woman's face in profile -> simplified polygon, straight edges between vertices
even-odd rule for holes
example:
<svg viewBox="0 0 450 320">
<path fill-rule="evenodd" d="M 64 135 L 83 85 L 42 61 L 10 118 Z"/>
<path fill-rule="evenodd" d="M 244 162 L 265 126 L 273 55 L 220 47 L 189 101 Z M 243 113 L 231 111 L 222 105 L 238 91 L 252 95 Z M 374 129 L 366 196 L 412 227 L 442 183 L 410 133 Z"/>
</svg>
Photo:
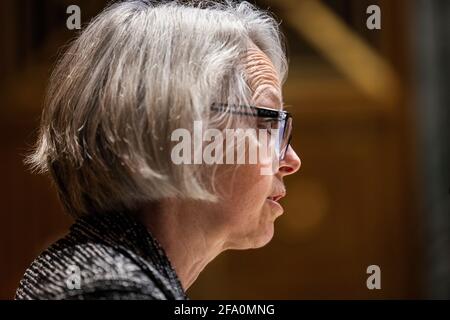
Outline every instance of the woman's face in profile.
<svg viewBox="0 0 450 320">
<path fill-rule="evenodd" d="M 283 213 L 283 209 L 278 202 L 286 193 L 282 177 L 296 172 L 301 167 L 301 161 L 293 149 L 289 147 L 283 160 L 279 161 L 269 154 L 264 158 L 260 158 L 257 164 L 250 164 L 240 165 L 230 168 L 219 169 L 218 174 L 219 182 L 224 193 L 228 195 L 219 205 L 218 212 L 222 213 L 220 218 L 226 227 L 228 247 L 232 249 L 241 249 L 261 247 L 270 241 L 274 233 L 274 220 Z M 251 87 L 254 93 L 253 99 L 254 105 L 274 109 L 280 109 L 282 105 L 280 83 L 274 67 L 265 54 L 255 47 L 249 51 L 246 62 L 246 69 Z M 261 174 L 265 170 L 270 170 L 273 174 Z"/>
</svg>

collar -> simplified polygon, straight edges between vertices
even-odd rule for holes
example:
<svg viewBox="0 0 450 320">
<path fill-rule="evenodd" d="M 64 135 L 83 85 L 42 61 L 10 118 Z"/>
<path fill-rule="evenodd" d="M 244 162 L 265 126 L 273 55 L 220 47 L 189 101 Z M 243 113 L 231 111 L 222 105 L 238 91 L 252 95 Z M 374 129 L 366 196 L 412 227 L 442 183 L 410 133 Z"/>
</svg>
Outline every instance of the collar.
<svg viewBox="0 0 450 320">
<path fill-rule="evenodd" d="M 111 212 L 100 214 L 91 214 L 78 218 L 71 228 L 71 233 L 80 233 L 95 241 L 107 244 L 134 260 L 142 269 L 151 274 L 152 278 L 160 284 L 162 290 L 171 297 L 175 299 L 188 299 L 183 289 L 180 281 L 172 265 L 163 248 L 142 223 L 140 223 L 131 213 Z"/>
</svg>

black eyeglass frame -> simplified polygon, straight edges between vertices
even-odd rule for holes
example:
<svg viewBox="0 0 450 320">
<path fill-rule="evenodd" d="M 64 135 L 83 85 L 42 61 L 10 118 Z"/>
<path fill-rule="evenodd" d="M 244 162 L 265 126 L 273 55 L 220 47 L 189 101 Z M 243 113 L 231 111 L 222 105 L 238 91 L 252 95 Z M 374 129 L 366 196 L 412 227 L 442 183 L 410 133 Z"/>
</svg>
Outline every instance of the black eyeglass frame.
<svg viewBox="0 0 450 320">
<path fill-rule="evenodd" d="M 284 159 L 291 142 L 292 136 L 292 115 L 288 112 L 284 110 L 280 110 L 264 107 L 240 105 L 236 105 L 213 103 L 211 106 L 211 110 L 221 112 L 228 112 L 241 115 L 248 116 L 254 116 L 263 118 L 267 118 L 276 119 L 279 121 L 284 121 L 283 130 L 281 137 L 280 146 L 280 161 Z M 232 108 L 241 108 L 246 110 L 236 110 Z M 286 142 L 286 146 L 282 145 Z"/>
</svg>

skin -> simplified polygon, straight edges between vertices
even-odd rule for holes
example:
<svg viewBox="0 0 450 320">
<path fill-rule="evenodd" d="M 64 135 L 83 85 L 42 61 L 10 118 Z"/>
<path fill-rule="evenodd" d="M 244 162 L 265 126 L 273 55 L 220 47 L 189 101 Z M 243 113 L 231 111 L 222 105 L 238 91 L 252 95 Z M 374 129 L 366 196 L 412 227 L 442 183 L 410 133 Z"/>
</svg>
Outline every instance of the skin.
<svg viewBox="0 0 450 320">
<path fill-rule="evenodd" d="M 156 204 L 149 204 L 143 208 L 139 215 L 140 219 L 156 239 L 160 242 L 177 274 L 184 289 L 188 289 L 208 263 L 225 250 L 234 249 L 246 249 L 262 247 L 272 239 L 274 232 L 274 220 L 284 212 L 280 205 L 268 200 L 268 197 L 285 194 L 283 178 L 298 171 L 301 165 L 301 160 L 290 146 L 284 159 L 278 163 L 278 171 L 273 175 L 261 175 L 260 170 L 264 162 L 257 165 L 243 165 L 233 168 L 234 176 L 240 179 L 230 179 L 227 170 L 219 171 L 217 180 L 221 182 L 219 191 L 227 195 L 223 200 L 216 203 L 206 203 L 192 200 L 170 199 L 165 199 Z M 282 108 L 282 100 L 281 85 L 276 71 L 270 59 L 256 46 L 249 49 L 248 54 L 244 57 L 247 80 L 253 92 L 253 101 L 255 105 L 276 109 Z"/>
</svg>

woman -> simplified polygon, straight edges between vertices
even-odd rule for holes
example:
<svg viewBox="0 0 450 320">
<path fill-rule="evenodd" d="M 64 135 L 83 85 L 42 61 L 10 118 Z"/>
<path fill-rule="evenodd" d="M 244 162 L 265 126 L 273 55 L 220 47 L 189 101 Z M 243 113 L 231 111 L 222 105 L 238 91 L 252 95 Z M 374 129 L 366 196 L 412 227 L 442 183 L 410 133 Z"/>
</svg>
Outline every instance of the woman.
<svg viewBox="0 0 450 320">
<path fill-rule="evenodd" d="M 274 220 L 284 212 L 278 201 L 286 194 L 282 178 L 299 170 L 300 160 L 289 144 L 292 126 L 290 115 L 282 109 L 281 87 L 287 72 L 286 58 L 277 24 L 271 16 L 246 2 L 153 3 L 146 1 L 130 1 L 114 4 L 95 18 L 71 45 L 58 64 L 51 78 L 37 146 L 27 161 L 37 170 L 50 173 L 66 211 L 76 219 L 68 234 L 42 253 L 27 270 L 16 293 L 16 299 L 185 299 L 187 290 L 207 264 L 225 250 L 263 247 L 271 240 L 274 230 Z M 182 142 L 177 130 L 193 135 Z M 243 157 L 240 150 L 248 151 Z"/>
</svg>

